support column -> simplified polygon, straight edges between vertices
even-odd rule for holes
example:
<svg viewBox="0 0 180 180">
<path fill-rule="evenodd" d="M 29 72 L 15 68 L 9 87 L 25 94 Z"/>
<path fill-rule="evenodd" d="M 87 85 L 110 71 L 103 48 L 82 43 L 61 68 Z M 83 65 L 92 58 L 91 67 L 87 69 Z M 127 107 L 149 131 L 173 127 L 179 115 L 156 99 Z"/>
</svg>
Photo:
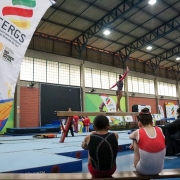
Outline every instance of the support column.
<svg viewBox="0 0 180 180">
<path fill-rule="evenodd" d="M 180 107 L 180 82 L 178 80 L 176 83 L 176 95 L 178 100 L 178 104 Z"/>
<path fill-rule="evenodd" d="M 128 86 L 128 73 L 126 77 L 124 80 L 124 92 L 125 96 L 126 106 L 127 112 L 129 112 L 129 99 Z"/>
<path fill-rule="evenodd" d="M 124 90 L 126 105 L 126 109 L 128 113 L 129 111 L 129 100 L 128 85 L 128 74 L 127 74 L 124 80 Z M 124 56 L 123 63 L 123 67 L 125 70 L 123 71 L 127 71 L 126 70 L 127 65 L 128 67 L 127 62 L 129 58 L 129 56 L 128 54 L 125 58 Z"/>
<path fill-rule="evenodd" d="M 158 108 L 159 103 L 158 90 L 158 85 L 157 76 L 154 81 L 154 88 L 156 100 L 156 113 L 159 114 L 159 109 L 158 111 L 159 107 Z"/>
<path fill-rule="evenodd" d="M 15 90 L 14 99 L 14 126 L 15 128 L 19 128 L 20 126 L 20 77 L 18 77 L 18 78 Z"/>
<path fill-rule="evenodd" d="M 82 104 L 82 110 L 85 111 L 85 71 L 84 62 L 82 59 L 82 63 L 80 67 L 81 79 L 81 87 L 82 91 L 81 94 L 82 102 L 81 100 Z"/>
</svg>

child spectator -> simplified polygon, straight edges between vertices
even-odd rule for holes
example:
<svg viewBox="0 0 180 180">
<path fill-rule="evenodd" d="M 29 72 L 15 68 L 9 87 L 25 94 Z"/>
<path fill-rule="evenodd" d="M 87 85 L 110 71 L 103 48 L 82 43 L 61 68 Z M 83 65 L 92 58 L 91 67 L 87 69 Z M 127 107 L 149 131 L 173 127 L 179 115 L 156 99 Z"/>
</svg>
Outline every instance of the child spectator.
<svg viewBox="0 0 180 180">
<path fill-rule="evenodd" d="M 95 131 L 93 131 L 90 135 L 86 136 L 83 142 L 82 143 L 82 148 L 87 150 L 89 151 L 88 156 L 88 169 L 90 173 L 91 173 L 93 177 L 101 178 L 110 177 L 115 172 L 116 168 L 116 159 L 118 148 L 118 134 L 116 133 L 110 133 L 108 132 L 109 128 L 109 120 L 106 116 L 100 115 L 94 118 L 94 127 Z"/>
</svg>

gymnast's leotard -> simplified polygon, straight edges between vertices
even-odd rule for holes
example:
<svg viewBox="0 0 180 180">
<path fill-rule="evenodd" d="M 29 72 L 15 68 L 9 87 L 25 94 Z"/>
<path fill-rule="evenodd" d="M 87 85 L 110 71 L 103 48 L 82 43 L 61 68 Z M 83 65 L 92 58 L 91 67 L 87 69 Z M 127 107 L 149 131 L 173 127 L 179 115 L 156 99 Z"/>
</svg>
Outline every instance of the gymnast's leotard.
<svg viewBox="0 0 180 180">
<path fill-rule="evenodd" d="M 166 152 L 165 142 L 165 138 L 163 134 L 161 129 L 158 127 L 154 127 L 155 135 L 156 136 L 152 137 L 149 136 L 144 128 L 139 129 L 138 132 L 137 143 L 139 148 L 140 158 L 140 159 L 136 166 L 136 169 L 139 174 L 148 175 L 154 175 L 159 173 L 162 171 L 164 164 L 165 150 Z"/>
<path fill-rule="evenodd" d="M 126 76 L 128 72 L 127 70 L 122 77 L 123 78 L 119 79 L 119 81 L 110 88 L 112 88 L 116 86 L 117 86 L 116 95 L 118 95 L 119 91 L 122 91 L 123 87 L 123 81 L 122 81 Z"/>
<path fill-rule="evenodd" d="M 99 134 L 94 134 L 90 135 L 90 141 L 88 145 L 89 153 L 91 160 L 93 168 L 98 171 L 104 171 L 109 170 L 116 166 L 116 159 L 118 147 L 118 144 L 117 139 L 114 133 L 108 133 L 106 134 L 101 135 Z"/>
</svg>

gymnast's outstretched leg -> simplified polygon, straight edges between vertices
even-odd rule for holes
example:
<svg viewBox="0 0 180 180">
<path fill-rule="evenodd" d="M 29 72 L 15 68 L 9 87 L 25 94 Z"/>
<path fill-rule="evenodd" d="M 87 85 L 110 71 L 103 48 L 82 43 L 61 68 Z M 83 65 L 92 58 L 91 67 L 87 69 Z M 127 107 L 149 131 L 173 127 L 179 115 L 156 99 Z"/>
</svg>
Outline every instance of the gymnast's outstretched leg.
<svg viewBox="0 0 180 180">
<path fill-rule="evenodd" d="M 116 111 L 122 111 L 120 105 L 120 101 L 122 97 L 122 91 L 118 91 L 117 94 L 117 100 L 116 107 Z"/>
<path fill-rule="evenodd" d="M 102 102 L 99 107 L 99 111 L 102 112 L 104 112 L 103 109 L 105 105 L 104 102 Z"/>
</svg>

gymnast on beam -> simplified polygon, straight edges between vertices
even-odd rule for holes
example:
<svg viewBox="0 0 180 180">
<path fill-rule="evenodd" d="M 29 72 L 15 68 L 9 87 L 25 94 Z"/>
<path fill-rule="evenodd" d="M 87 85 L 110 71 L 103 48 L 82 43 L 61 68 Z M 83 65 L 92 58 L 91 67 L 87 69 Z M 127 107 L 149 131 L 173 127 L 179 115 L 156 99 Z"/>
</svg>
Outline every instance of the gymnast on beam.
<svg viewBox="0 0 180 180">
<path fill-rule="evenodd" d="M 102 102 L 99 107 L 99 111 L 102 112 L 106 112 L 104 111 L 103 110 L 103 109 L 105 105 L 105 104 L 106 103 Z"/>
<path fill-rule="evenodd" d="M 126 71 L 123 76 L 121 75 L 119 75 L 119 81 L 114 84 L 110 89 L 115 88 L 113 87 L 117 86 L 116 94 L 117 98 L 116 109 L 116 111 L 122 111 L 120 105 L 120 101 L 122 97 L 123 82 L 123 80 L 126 76 L 129 70 L 128 65 L 126 68 Z"/>
</svg>

